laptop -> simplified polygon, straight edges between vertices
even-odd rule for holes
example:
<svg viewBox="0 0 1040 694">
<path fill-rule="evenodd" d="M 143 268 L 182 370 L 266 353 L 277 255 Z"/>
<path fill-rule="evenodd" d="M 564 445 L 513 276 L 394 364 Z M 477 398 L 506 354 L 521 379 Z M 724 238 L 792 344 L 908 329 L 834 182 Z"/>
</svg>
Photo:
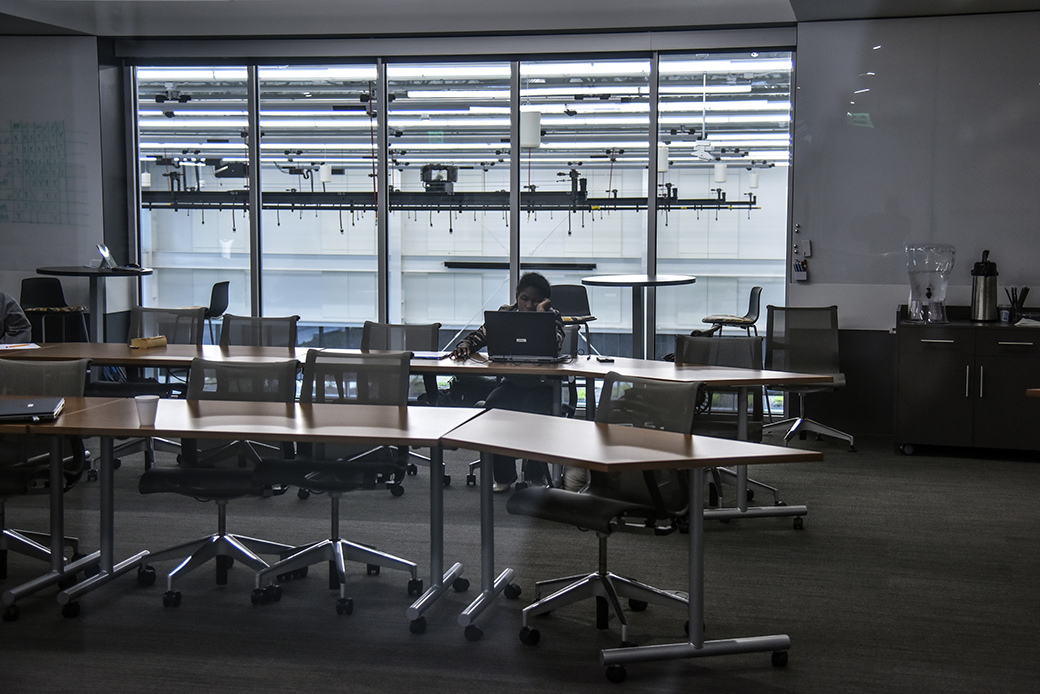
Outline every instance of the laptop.
<svg viewBox="0 0 1040 694">
<path fill-rule="evenodd" d="M 559 354 L 556 329 L 556 313 L 548 311 L 485 311 L 484 322 L 487 340 L 488 360 L 498 362 L 529 363 L 555 363 L 565 360 Z"/>
<path fill-rule="evenodd" d="M 63 397 L 8 397 L 0 399 L 0 422 L 7 423 L 52 421 L 59 415 L 66 403 Z"/>
</svg>

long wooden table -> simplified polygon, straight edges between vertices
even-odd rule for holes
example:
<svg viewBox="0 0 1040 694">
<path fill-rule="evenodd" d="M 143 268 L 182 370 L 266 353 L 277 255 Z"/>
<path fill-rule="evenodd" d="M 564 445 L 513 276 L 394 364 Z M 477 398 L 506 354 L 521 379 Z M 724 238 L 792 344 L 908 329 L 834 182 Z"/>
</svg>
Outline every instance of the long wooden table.
<svg viewBox="0 0 1040 694">
<path fill-rule="evenodd" d="M 29 433 L 57 438 L 62 435 L 101 436 L 101 499 L 99 573 L 57 594 L 65 616 L 75 616 L 80 611 L 76 599 L 144 562 L 149 552 L 145 550 L 117 563 L 114 554 L 114 528 L 113 437 L 160 435 L 182 438 L 248 438 L 252 440 L 277 442 L 286 440 L 312 442 L 344 441 L 366 445 L 430 446 L 431 450 L 431 504 L 430 533 L 431 586 L 409 607 L 408 618 L 415 620 L 463 573 L 459 562 L 443 573 L 443 458 L 439 440 L 444 434 L 483 411 L 470 408 L 399 407 L 351 404 L 348 417 L 344 416 L 344 406 L 329 404 L 302 405 L 259 402 L 160 400 L 154 427 L 141 427 L 133 399 L 87 398 L 74 400 L 54 423 L 28 425 Z M 7 605 L 61 579 L 63 575 L 74 572 L 72 566 L 61 568 L 55 563 L 45 580 L 38 579 L 5 592 L 3 598 Z M 52 547 L 63 536 L 62 489 L 52 486 Z M 51 477 L 62 472 L 60 450 L 51 456 Z"/>
<path fill-rule="evenodd" d="M 483 464 L 490 466 L 492 454 L 534 458 L 554 464 L 577 466 L 607 472 L 637 471 L 651 469 L 689 469 L 690 508 L 689 515 L 689 640 L 684 643 L 603 650 L 601 658 L 611 678 L 624 677 L 624 664 L 654 660 L 771 651 L 776 665 L 784 665 L 790 640 L 786 634 L 704 641 L 703 630 L 703 468 L 729 464 L 768 464 L 822 461 L 820 452 L 591 422 L 582 420 L 554 418 L 502 410 L 491 410 L 448 433 L 441 441 L 446 446 L 480 450 Z M 459 617 L 459 624 L 467 629 L 467 637 L 474 640 L 481 636 L 475 620 L 512 581 L 515 571 L 508 567 L 496 576 L 494 564 L 494 500 L 491 475 L 481 475 L 481 592 Z"/>
</svg>

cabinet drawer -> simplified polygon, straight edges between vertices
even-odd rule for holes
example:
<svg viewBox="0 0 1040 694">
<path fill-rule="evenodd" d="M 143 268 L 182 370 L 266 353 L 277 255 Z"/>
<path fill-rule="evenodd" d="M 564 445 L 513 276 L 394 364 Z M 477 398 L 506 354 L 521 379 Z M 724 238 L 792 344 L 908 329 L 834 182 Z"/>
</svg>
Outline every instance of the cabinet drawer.
<svg viewBox="0 0 1040 694">
<path fill-rule="evenodd" d="M 992 330 L 977 330 L 976 335 L 976 343 L 975 347 L 977 354 L 989 356 L 1035 356 L 1040 357 L 1040 330 L 1022 329 L 994 329 Z"/>
<path fill-rule="evenodd" d="M 898 327 L 898 348 L 901 352 L 924 353 L 962 354 L 974 354 L 976 347 L 974 330 L 949 327 L 902 326 Z"/>
</svg>

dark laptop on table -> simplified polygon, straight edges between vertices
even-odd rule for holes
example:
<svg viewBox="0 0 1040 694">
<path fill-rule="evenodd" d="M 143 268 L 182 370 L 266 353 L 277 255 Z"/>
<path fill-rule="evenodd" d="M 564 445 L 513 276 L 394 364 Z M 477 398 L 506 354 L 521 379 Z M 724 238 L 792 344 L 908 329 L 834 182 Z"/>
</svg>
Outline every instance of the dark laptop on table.
<svg viewBox="0 0 1040 694">
<path fill-rule="evenodd" d="M 485 311 L 484 322 L 487 341 L 488 360 L 498 362 L 531 363 L 555 363 L 565 360 L 559 354 L 556 327 L 556 313 L 549 311 Z"/>
<path fill-rule="evenodd" d="M 52 421 L 61 413 L 65 403 L 64 397 L 8 397 L 0 399 L 0 423 Z"/>
</svg>

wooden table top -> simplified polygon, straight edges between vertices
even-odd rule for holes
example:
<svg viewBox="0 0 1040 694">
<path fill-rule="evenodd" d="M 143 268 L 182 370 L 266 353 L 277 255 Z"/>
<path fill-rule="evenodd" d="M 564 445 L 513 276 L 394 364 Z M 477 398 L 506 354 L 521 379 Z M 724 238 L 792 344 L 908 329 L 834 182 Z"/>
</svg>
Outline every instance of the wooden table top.
<svg viewBox="0 0 1040 694">
<path fill-rule="evenodd" d="M 317 404 L 311 405 L 272 403 L 267 402 L 160 400 L 154 428 L 140 426 L 134 400 L 117 398 L 80 398 L 54 422 L 30 425 L 31 434 L 49 434 L 135 436 L 160 434 L 178 438 L 248 438 L 257 440 L 278 441 L 288 440 L 317 442 L 349 439 L 355 443 L 428 446 L 436 445 L 444 434 L 483 411 L 473 408 L 399 407 L 390 406 Z"/>
<path fill-rule="evenodd" d="M 819 461 L 824 458 L 820 452 L 774 446 L 733 440 L 598 423 L 577 419 L 569 419 L 502 410 L 489 410 L 447 434 L 442 441 L 445 446 L 467 448 L 508 456 L 532 458 L 554 464 L 572 465 L 602 471 L 617 471 Z"/>
<path fill-rule="evenodd" d="M 14 350 L 10 352 L 0 352 L 0 357 L 37 360 L 65 360 L 90 358 L 95 366 L 188 367 L 193 359 L 198 357 L 218 361 L 277 361 L 290 359 L 305 360 L 308 348 L 298 348 L 291 350 L 285 348 L 234 346 L 225 350 L 217 345 L 203 345 L 201 349 L 191 345 L 170 344 L 162 347 L 135 349 L 124 343 L 85 343 L 43 343 L 38 349 Z"/>
</svg>

